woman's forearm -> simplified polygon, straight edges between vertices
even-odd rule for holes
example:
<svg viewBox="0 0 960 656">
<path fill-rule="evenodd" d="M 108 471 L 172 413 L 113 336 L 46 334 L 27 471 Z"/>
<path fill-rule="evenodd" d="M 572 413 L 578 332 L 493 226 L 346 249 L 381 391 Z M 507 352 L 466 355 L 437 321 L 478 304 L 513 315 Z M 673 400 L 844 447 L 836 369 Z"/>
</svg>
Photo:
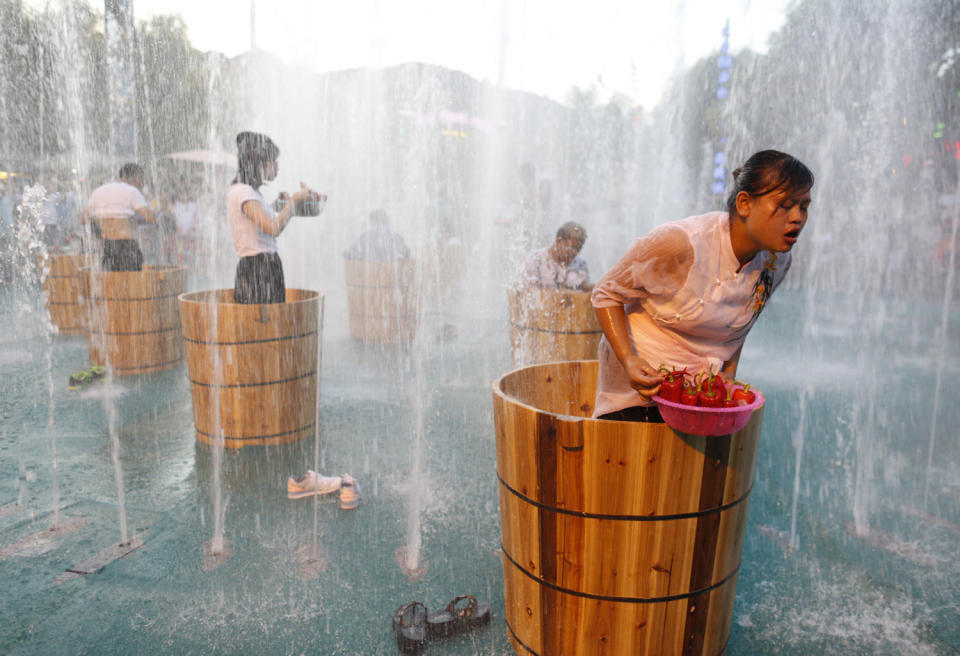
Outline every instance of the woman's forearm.
<svg viewBox="0 0 960 656">
<path fill-rule="evenodd" d="M 261 231 L 273 237 L 278 236 L 290 221 L 293 215 L 293 201 L 288 201 L 282 210 L 273 217 L 261 202 L 253 200 L 248 200 L 243 204 L 242 211 Z"/>
<path fill-rule="evenodd" d="M 623 305 L 618 305 L 611 307 L 595 308 L 598 321 L 608 342 L 619 361 L 626 366 L 628 360 L 635 355 L 630 338 L 629 327 Z"/>
<path fill-rule="evenodd" d="M 598 320 L 609 344 L 623 367 L 632 387 L 642 398 L 649 400 L 654 395 L 658 393 L 663 379 L 658 373 L 655 368 L 641 358 L 634 352 L 625 311 L 621 304 L 613 307 L 601 308 L 596 309 Z"/>
<path fill-rule="evenodd" d="M 294 202 L 291 200 L 286 203 L 281 212 L 277 214 L 275 221 L 275 232 L 272 233 L 274 237 L 278 236 L 285 228 L 292 218 L 294 209 Z"/>
</svg>

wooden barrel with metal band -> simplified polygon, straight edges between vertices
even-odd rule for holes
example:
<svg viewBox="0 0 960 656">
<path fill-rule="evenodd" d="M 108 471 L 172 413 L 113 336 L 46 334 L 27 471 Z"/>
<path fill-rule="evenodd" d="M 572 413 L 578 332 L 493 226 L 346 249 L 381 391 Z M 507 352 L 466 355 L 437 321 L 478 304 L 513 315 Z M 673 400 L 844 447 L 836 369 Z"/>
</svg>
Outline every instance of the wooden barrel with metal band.
<svg viewBox="0 0 960 656">
<path fill-rule="evenodd" d="M 416 269 L 416 261 L 412 259 L 383 262 L 344 259 L 348 301 L 350 336 L 367 343 L 406 343 L 412 341 L 417 330 L 418 310 L 413 287 Z"/>
<path fill-rule="evenodd" d="M 547 288 L 535 286 L 508 289 L 512 352 L 514 366 L 558 361 L 596 359 L 598 347 L 602 332 L 587 292 Z"/>
<path fill-rule="evenodd" d="M 598 367 L 596 360 L 530 366 L 505 374 L 493 386 L 507 631 L 516 653 L 546 656 L 592 654 L 718 656 L 726 651 L 762 415 L 758 409 L 744 429 L 728 436 L 702 437 L 677 433 L 664 424 L 591 420 Z"/>
<path fill-rule="evenodd" d="M 183 348 L 177 297 L 186 290 L 187 268 L 183 266 L 159 265 L 144 267 L 143 271 L 127 272 L 96 271 L 87 267 L 81 269 L 81 289 L 90 363 L 107 367 L 116 375 L 141 374 L 174 368 L 183 362 Z"/>
<path fill-rule="evenodd" d="M 87 258 L 83 255 L 58 254 L 50 256 L 47 262 L 49 271 L 44 281 L 43 289 L 47 292 L 47 306 L 51 320 L 61 334 L 84 334 L 83 307 L 80 301 L 82 284 L 80 269 L 87 266 Z"/>
<path fill-rule="evenodd" d="M 315 291 L 287 288 L 286 302 L 271 304 L 235 304 L 232 289 L 210 290 L 183 294 L 180 299 L 184 346 L 186 351 L 197 439 L 201 442 L 233 448 L 256 445 L 275 445 L 297 441 L 314 434 L 317 420 L 318 351 L 321 326 L 322 295 Z"/>
</svg>

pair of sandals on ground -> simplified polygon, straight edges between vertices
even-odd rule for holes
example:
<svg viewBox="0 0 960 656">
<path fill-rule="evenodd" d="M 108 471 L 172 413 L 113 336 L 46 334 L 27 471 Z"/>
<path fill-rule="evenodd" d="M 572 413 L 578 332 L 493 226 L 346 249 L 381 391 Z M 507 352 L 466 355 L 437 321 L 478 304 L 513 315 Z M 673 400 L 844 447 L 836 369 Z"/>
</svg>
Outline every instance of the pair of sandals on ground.
<svg viewBox="0 0 960 656">
<path fill-rule="evenodd" d="M 101 378 L 106 374 L 106 370 L 104 366 L 94 365 L 88 369 L 76 372 L 70 376 L 68 385 L 69 389 L 75 389 Z"/>
<path fill-rule="evenodd" d="M 442 610 L 430 614 L 425 605 L 417 601 L 408 602 L 397 609 L 393 619 L 393 629 L 400 651 L 404 654 L 420 654 L 430 640 L 442 639 L 467 632 L 489 623 L 491 616 L 491 608 L 488 602 L 478 602 L 472 595 L 462 595 L 455 598 Z"/>
</svg>

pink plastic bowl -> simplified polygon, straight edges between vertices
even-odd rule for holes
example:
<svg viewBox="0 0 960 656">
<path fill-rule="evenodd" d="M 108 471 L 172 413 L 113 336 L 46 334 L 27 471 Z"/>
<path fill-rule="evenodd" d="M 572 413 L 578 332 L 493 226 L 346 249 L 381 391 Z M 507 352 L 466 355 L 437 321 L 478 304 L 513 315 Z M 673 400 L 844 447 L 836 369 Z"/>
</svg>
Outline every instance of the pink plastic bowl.
<svg viewBox="0 0 960 656">
<path fill-rule="evenodd" d="M 740 430 L 747 424 L 754 410 L 762 406 L 766 399 L 758 390 L 750 390 L 756 392 L 756 399 L 752 404 L 730 408 L 710 408 L 685 405 L 663 399 L 659 395 L 652 397 L 658 404 L 661 415 L 666 423 L 676 431 L 693 435 L 710 436 L 726 435 Z"/>
</svg>

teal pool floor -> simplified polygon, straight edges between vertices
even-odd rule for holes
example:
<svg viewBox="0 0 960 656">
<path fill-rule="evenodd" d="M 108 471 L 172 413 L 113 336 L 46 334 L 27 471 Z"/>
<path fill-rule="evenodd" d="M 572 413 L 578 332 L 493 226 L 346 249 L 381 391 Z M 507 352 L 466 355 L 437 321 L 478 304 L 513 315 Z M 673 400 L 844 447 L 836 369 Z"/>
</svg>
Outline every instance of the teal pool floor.
<svg viewBox="0 0 960 656">
<path fill-rule="evenodd" d="M 213 531 L 213 450 L 195 440 L 186 368 L 98 382 L 78 391 L 67 390 L 68 374 L 87 363 L 83 336 L 58 336 L 49 343 L 10 312 L 2 315 L 5 332 L 0 345 L 0 654 L 397 654 L 389 620 L 396 606 L 417 599 L 432 609 L 463 593 L 491 601 L 494 617 L 489 627 L 430 647 L 426 654 L 510 654 L 503 613 L 491 382 L 511 368 L 505 317 L 452 317 L 454 329 L 425 338 L 420 366 L 393 348 L 366 349 L 335 329 L 324 336 L 320 470 L 328 474 L 350 473 L 359 481 L 363 503 L 354 511 L 341 511 L 335 496 L 287 500 L 285 478 L 313 467 L 314 440 L 283 448 L 225 451 L 220 471 L 224 530 L 231 555 L 217 559 L 204 552 Z M 768 399 L 728 654 L 735 655 L 960 654 L 960 453 L 955 430 L 960 421 L 956 392 L 949 392 L 932 411 L 929 396 L 935 370 L 924 360 L 895 363 L 899 375 L 921 383 L 889 395 L 853 386 L 843 361 L 859 363 L 839 338 L 810 364 L 810 353 L 777 347 L 796 327 L 776 314 L 748 345 L 742 366 Z M 412 582 L 398 564 L 398 550 L 409 543 L 411 505 L 417 506 L 424 575 Z M 109 417 L 114 406 L 127 533 L 133 544 L 117 559 L 121 512 Z M 785 375 L 782 363 L 803 361 L 818 370 L 816 386 L 800 371 Z M 944 376 L 957 378 L 957 346 L 951 346 Z M 936 416 L 939 436 L 929 459 L 931 416 Z"/>
</svg>

